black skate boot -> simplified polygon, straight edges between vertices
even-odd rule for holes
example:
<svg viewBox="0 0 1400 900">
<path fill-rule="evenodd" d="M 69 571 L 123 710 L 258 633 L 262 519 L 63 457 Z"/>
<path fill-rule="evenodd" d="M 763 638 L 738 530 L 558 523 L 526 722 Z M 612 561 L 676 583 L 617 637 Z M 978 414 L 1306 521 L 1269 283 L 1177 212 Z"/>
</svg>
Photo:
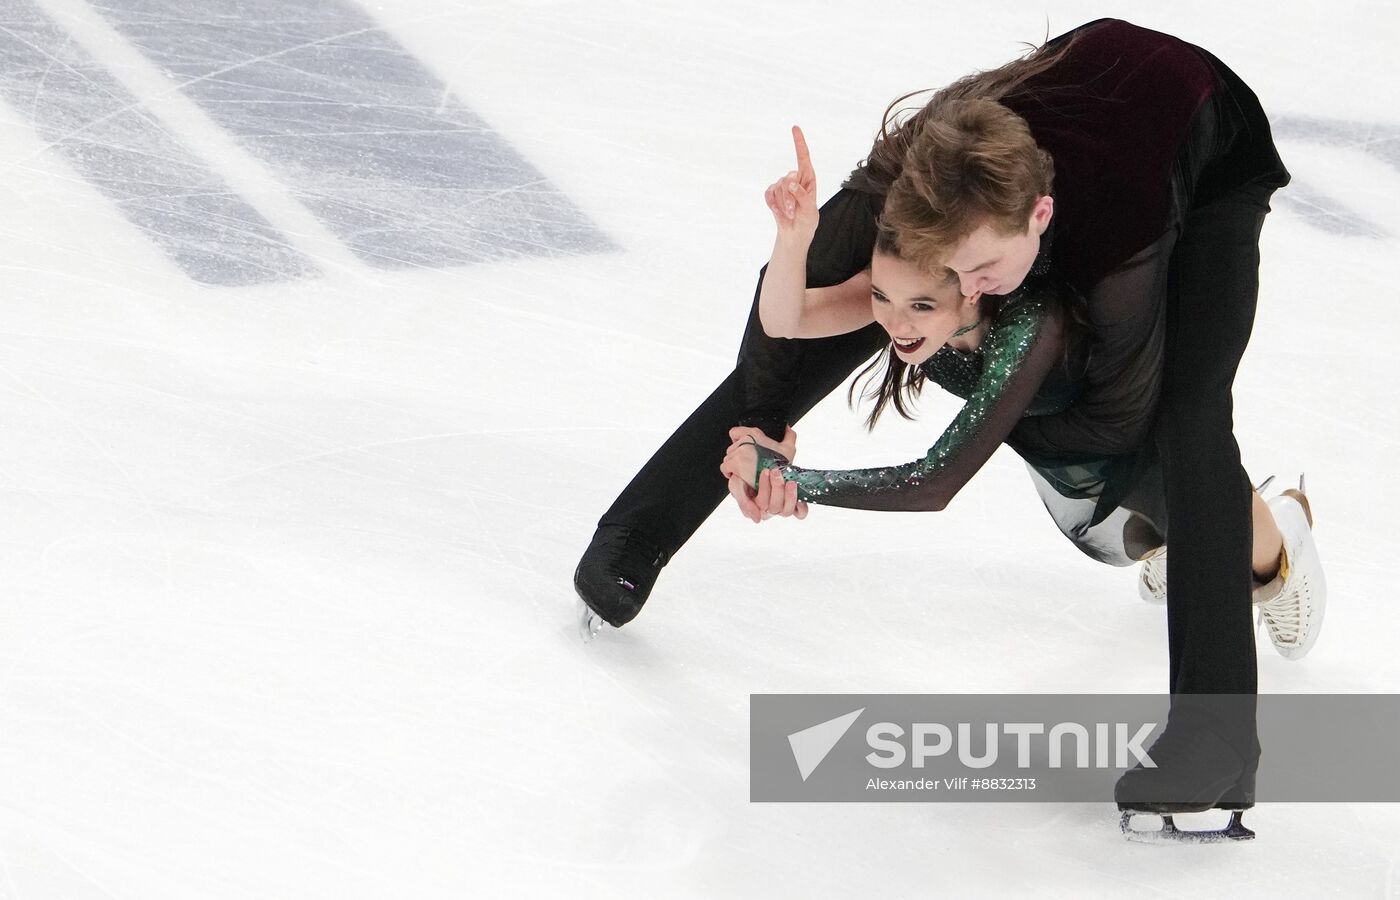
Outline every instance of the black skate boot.
<svg viewBox="0 0 1400 900">
<path fill-rule="evenodd" d="M 574 573 L 574 587 L 586 608 L 579 623 L 586 639 L 597 632 L 600 622 L 590 621 L 590 617 L 615 627 L 622 627 L 636 616 L 646 601 L 660 571 L 668 560 L 668 554 L 633 530 L 620 526 L 601 526 L 597 530 Z"/>
<path fill-rule="evenodd" d="M 1201 843 L 1251 839 L 1256 835 L 1242 824 L 1242 811 L 1253 807 L 1258 757 L 1257 745 L 1252 759 L 1245 759 L 1232 745 L 1207 725 L 1172 722 L 1147 752 L 1157 768 L 1148 768 L 1140 764 L 1127 771 L 1115 785 L 1115 799 L 1121 814 L 1121 830 L 1132 841 L 1168 840 Z M 1230 810 L 1230 823 L 1223 829 L 1211 831 L 1188 831 L 1176 829 L 1172 813 L 1200 812 L 1212 809 Z M 1129 825 L 1134 813 L 1160 814 L 1163 823 L 1160 831 L 1135 831 Z"/>
</svg>

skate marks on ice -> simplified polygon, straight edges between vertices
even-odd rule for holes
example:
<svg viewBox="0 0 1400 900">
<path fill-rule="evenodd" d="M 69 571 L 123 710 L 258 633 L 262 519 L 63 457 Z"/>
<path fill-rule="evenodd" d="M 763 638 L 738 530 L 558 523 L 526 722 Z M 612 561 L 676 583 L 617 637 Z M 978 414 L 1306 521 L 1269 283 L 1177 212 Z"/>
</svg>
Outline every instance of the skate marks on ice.
<svg viewBox="0 0 1400 900">
<path fill-rule="evenodd" d="M 1300 182 L 1295 178 L 1287 187 L 1275 195 L 1275 202 L 1291 211 L 1308 224 L 1325 232 L 1341 237 L 1385 238 L 1389 235 L 1386 230 L 1357 212 L 1350 209 L 1336 198 L 1315 188 L 1306 182 Z"/>
<path fill-rule="evenodd" d="M 112 0 L 97 7 L 115 29 L 179 84 L 192 100 L 283 180 L 294 195 L 366 264 L 379 268 L 443 267 L 504 258 L 596 252 L 613 249 L 612 243 L 566 198 L 479 117 L 453 97 L 449 87 L 357 5 L 343 0 L 210 0 L 193 5 L 183 0 Z"/>
<path fill-rule="evenodd" d="M 165 128 L 126 88 L 52 20 L 27 0 L 0 0 L 0 93 L 17 115 L 25 116 L 50 148 L 119 210 L 193 280 L 208 285 L 239 286 L 297 278 L 314 272 L 313 266 L 266 219 L 236 193 L 185 141 Z"/>
<path fill-rule="evenodd" d="M 365 264 L 378 268 L 444 267 L 505 258 L 592 253 L 616 248 L 583 213 L 479 117 L 454 98 L 448 86 L 356 6 L 333 0 L 218 0 L 194 5 L 163 0 L 118 0 L 94 8 L 181 91 L 284 184 L 289 193 Z M 19 118 L 28 118 L 43 140 L 195 282 L 219 286 L 251 285 L 315 275 L 315 266 L 170 125 L 163 121 L 64 28 L 29 0 L 0 0 L 0 93 Z"/>
<path fill-rule="evenodd" d="M 1387 164 L 1395 173 L 1400 184 L 1400 127 L 1371 122 L 1338 120 L 1306 116 L 1281 116 L 1270 119 L 1276 137 L 1286 142 L 1361 152 Z M 1388 238 L 1393 231 L 1352 208 L 1332 193 L 1307 180 L 1298 178 L 1296 174 L 1290 185 L 1275 195 L 1277 204 L 1290 209 L 1307 223 L 1323 231 L 1342 237 Z M 1287 151 L 1284 164 L 1288 164 Z"/>
<path fill-rule="evenodd" d="M 1400 173 L 1400 126 L 1386 125 L 1380 123 L 1326 119 L 1327 118 L 1291 115 L 1271 118 L 1271 124 L 1277 136 L 1300 141 L 1307 141 L 1330 146 L 1345 147 L 1363 151 L 1383 161 Z"/>
</svg>

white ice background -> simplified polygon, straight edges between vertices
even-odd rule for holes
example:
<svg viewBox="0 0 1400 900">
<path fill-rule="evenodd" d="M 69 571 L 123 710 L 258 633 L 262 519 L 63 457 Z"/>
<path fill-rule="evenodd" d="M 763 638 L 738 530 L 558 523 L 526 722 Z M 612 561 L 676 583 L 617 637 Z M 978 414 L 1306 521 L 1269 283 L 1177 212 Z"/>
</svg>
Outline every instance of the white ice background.
<svg viewBox="0 0 1400 900">
<path fill-rule="evenodd" d="M 1252 84 L 1272 116 L 1354 124 L 1363 136 L 1350 145 L 1280 130 L 1279 145 L 1307 202 L 1278 200 L 1265 228 L 1259 320 L 1236 386 L 1237 434 L 1251 475 L 1307 473 L 1331 594 L 1324 634 L 1306 661 L 1284 661 L 1259 637 L 1263 692 L 1395 692 L 1397 450 L 1397 256 L 1400 9 L 1389 1 L 926 4 L 883 2 L 383 2 L 363 8 L 592 221 L 618 249 L 434 268 L 374 269 L 346 251 L 259 162 L 81 0 L 39 4 L 318 266 L 322 275 L 238 288 L 196 285 L 11 105 L 0 110 L 0 899 L 79 898 L 1194 896 L 1400 896 L 1400 807 L 1377 804 L 1262 804 L 1246 818 L 1260 836 L 1251 844 L 1160 849 L 1123 842 L 1110 804 L 750 804 L 747 719 L 750 692 L 1157 692 L 1166 686 L 1165 610 L 1137 599 L 1134 572 L 1092 564 L 1062 539 L 1039 504 L 1021 462 L 1002 449 L 942 514 L 885 514 L 814 507 L 808 520 L 750 524 L 726 503 L 666 569 L 640 618 L 586 646 L 574 632 L 571 572 L 601 513 L 656 447 L 730 369 L 772 229 L 760 192 L 790 167 L 789 125 L 805 127 L 825 196 L 864 153 L 891 98 L 1005 61 L 1028 42 L 1110 14 L 1208 47 Z M 888 421 L 869 437 L 841 398 L 831 398 L 799 425 L 799 462 L 836 467 L 907 461 L 922 454 L 956 406 L 933 393 L 916 424 Z M 1335 227 L 1339 208 L 1370 224 L 1369 235 Z"/>
</svg>

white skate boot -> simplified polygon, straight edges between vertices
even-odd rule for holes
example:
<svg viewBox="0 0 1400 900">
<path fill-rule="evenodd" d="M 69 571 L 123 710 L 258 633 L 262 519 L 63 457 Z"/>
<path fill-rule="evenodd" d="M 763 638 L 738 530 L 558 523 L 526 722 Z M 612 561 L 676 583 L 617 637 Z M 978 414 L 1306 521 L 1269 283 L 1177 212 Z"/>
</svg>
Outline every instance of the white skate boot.
<svg viewBox="0 0 1400 900">
<path fill-rule="evenodd" d="M 1254 589 L 1254 603 L 1259 608 L 1258 621 L 1267 626 L 1270 638 L 1277 652 L 1291 660 L 1301 659 L 1309 652 L 1320 632 L 1325 609 L 1326 585 L 1317 549 L 1312 537 L 1312 514 L 1305 492 L 1304 481 L 1300 476 L 1299 489 L 1288 489 L 1267 503 L 1284 538 L 1279 574 L 1270 582 Z"/>
<path fill-rule="evenodd" d="M 1160 604 L 1165 604 L 1167 597 L 1167 546 L 1162 546 L 1143 557 L 1138 586 L 1139 595 L 1144 601 Z"/>
</svg>

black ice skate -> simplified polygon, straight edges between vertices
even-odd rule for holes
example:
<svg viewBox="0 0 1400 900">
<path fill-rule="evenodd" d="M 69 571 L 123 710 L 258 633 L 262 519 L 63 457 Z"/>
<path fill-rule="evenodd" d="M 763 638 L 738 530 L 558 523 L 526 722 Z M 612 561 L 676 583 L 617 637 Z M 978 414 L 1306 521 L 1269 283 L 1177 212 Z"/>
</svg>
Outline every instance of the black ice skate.
<svg viewBox="0 0 1400 900">
<path fill-rule="evenodd" d="M 630 529 L 619 526 L 603 526 L 598 529 L 578 565 L 574 575 L 574 585 L 581 601 L 579 627 L 584 640 L 592 639 L 605 623 L 614 627 L 620 627 L 633 619 L 645 603 L 660 571 L 669 556 L 649 541 Z"/>
<path fill-rule="evenodd" d="M 1115 787 L 1115 799 L 1121 813 L 1120 826 L 1127 839 L 1142 842 L 1164 841 L 1206 843 L 1254 839 L 1255 833 L 1242 824 L 1242 812 L 1254 805 L 1257 757 L 1248 761 L 1208 726 L 1169 726 L 1146 754 L 1157 764 L 1155 769 L 1138 764 L 1123 775 Z M 1171 814 L 1208 811 L 1213 808 L 1231 811 L 1230 823 L 1220 830 L 1192 831 L 1177 829 Z M 1155 831 L 1140 831 L 1130 828 L 1133 815 L 1154 813 L 1162 818 L 1162 827 Z"/>
</svg>

